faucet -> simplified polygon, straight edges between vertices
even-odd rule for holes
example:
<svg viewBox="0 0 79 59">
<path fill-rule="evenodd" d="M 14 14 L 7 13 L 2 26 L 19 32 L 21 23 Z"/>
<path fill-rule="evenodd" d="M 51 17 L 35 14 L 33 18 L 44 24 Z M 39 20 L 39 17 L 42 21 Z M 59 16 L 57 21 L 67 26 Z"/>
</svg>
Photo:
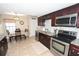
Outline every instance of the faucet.
<svg viewBox="0 0 79 59">
<path fill-rule="evenodd" d="M 48 30 L 46 27 L 45 29 L 46 33 Z"/>
<path fill-rule="evenodd" d="M 54 30 L 56 36 L 57 33 L 57 29 Z"/>
</svg>

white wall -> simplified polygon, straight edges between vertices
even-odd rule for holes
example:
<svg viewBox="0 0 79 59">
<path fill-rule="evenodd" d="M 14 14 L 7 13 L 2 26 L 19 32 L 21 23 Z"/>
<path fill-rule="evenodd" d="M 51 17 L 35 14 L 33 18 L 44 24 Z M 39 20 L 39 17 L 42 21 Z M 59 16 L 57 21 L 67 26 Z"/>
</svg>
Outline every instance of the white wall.
<svg viewBox="0 0 79 59">
<path fill-rule="evenodd" d="M 28 29 L 28 21 L 27 16 L 20 16 L 18 20 L 16 20 L 16 27 L 21 29 L 23 31 L 26 29 Z M 23 21 L 24 23 L 22 26 L 20 23 L 20 21 Z"/>
<path fill-rule="evenodd" d="M 29 31 L 30 37 L 33 36 L 35 36 L 35 32 L 37 28 L 37 22 L 38 24 L 37 19 L 37 17 L 33 16 L 29 16 Z"/>
<path fill-rule="evenodd" d="M 5 26 L 4 23 L 0 23 L 0 35 L 2 35 L 6 34 Z"/>
<path fill-rule="evenodd" d="M 14 21 L 15 21 L 16 27 L 16 28 L 20 28 L 23 32 L 25 30 L 23 29 L 28 29 L 28 18 L 27 20 L 28 16 L 26 15 L 20 16 L 10 15 L 6 14 L 2 14 L 1 18 L 2 16 L 2 20 L 8 20 L 7 22 L 10 22 L 8 19 L 10 19 Z M 24 23 L 22 26 L 20 23 L 20 21 L 23 21 Z"/>
<path fill-rule="evenodd" d="M 4 20 L 2 19 L 2 15 L 0 15 L 0 35 L 6 35 L 5 25 L 4 24 Z"/>
</svg>

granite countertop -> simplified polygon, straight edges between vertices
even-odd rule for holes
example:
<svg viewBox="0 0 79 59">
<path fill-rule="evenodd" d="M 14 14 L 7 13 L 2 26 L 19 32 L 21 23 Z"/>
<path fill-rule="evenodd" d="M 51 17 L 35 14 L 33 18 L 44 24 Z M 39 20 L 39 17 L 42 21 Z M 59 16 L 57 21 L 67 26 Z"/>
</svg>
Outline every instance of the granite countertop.
<svg viewBox="0 0 79 59">
<path fill-rule="evenodd" d="M 79 46 L 79 39 L 77 39 L 73 41 L 70 43 L 78 46 Z"/>
<path fill-rule="evenodd" d="M 6 36 L 4 35 L 0 35 L 0 41 Z"/>
<path fill-rule="evenodd" d="M 55 34 L 53 33 L 40 30 L 35 30 L 38 32 L 45 34 L 49 36 L 53 36 Z"/>
</svg>

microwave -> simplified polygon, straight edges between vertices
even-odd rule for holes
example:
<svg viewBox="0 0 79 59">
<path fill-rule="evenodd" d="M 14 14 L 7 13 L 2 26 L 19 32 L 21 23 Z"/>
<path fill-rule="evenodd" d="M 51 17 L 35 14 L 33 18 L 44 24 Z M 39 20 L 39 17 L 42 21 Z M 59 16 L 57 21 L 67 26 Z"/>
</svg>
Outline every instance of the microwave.
<svg viewBox="0 0 79 59">
<path fill-rule="evenodd" d="M 77 13 L 74 14 L 73 14 L 62 16 L 56 17 L 56 21 L 55 25 L 58 26 L 76 26 L 77 17 Z"/>
</svg>

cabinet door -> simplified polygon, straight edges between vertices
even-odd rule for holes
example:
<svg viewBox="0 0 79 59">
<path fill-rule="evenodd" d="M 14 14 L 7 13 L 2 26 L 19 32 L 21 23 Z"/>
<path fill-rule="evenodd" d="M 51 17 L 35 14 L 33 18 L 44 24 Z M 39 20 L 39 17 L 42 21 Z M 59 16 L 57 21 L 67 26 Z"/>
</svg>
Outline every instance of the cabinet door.
<svg viewBox="0 0 79 59">
<path fill-rule="evenodd" d="M 79 56 L 79 46 L 78 46 L 71 44 L 70 47 L 69 52 L 69 56 Z"/>
<path fill-rule="evenodd" d="M 39 17 L 38 20 L 38 26 L 45 26 L 45 23 L 44 25 L 45 21 L 42 17 Z"/>
<path fill-rule="evenodd" d="M 50 37 L 47 35 L 40 33 L 39 34 L 39 41 L 48 48 L 50 49 Z"/>
<path fill-rule="evenodd" d="M 1 42 L 0 40 L 0 56 L 5 56 L 7 52 L 8 46 L 7 40 L 5 36 L 2 40 Z"/>
<path fill-rule="evenodd" d="M 79 15 L 78 13 L 77 22 L 77 28 L 79 28 Z"/>
<path fill-rule="evenodd" d="M 44 37 L 42 33 L 39 33 L 39 40 L 43 45 L 44 43 Z"/>
<path fill-rule="evenodd" d="M 51 18 L 52 20 L 51 25 L 54 26 L 55 26 L 56 18 L 56 16 L 52 16 Z"/>
<path fill-rule="evenodd" d="M 4 56 L 5 55 L 5 51 L 4 46 L 0 46 L 0 56 Z"/>
<path fill-rule="evenodd" d="M 50 37 L 49 36 L 45 36 L 45 46 L 50 49 Z"/>
</svg>

